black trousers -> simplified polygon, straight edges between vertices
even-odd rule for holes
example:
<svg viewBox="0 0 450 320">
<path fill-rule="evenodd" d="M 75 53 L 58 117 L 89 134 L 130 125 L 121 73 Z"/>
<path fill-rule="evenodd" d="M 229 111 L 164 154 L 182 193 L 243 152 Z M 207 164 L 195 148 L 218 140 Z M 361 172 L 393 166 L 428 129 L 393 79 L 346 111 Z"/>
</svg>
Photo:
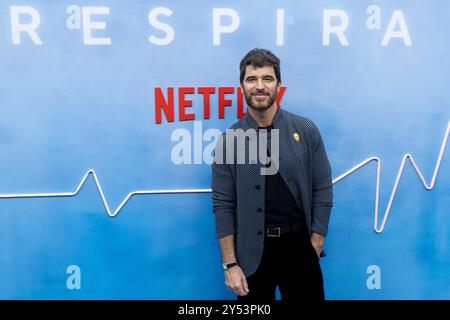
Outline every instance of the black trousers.
<svg viewBox="0 0 450 320">
<path fill-rule="evenodd" d="M 265 236 L 263 255 L 259 267 L 255 273 L 247 277 L 247 281 L 249 288 L 249 293 L 245 296 L 238 296 L 238 300 L 243 301 L 262 301 L 274 300 L 277 285 L 280 291 L 281 300 L 289 303 L 293 303 L 308 300 L 320 301 L 324 300 L 323 278 L 318 256 L 312 244 L 307 231 L 303 228 L 302 230 L 288 233 L 277 237 L 269 237 Z"/>
</svg>

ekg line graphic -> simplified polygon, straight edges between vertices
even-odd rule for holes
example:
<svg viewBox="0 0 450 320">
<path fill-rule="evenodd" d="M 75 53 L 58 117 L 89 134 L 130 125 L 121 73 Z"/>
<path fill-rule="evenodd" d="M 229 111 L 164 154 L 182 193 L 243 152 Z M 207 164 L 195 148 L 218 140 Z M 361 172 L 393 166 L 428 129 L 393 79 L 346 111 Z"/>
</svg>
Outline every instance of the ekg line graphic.
<svg viewBox="0 0 450 320">
<path fill-rule="evenodd" d="M 402 174 L 405 166 L 406 160 L 410 160 L 415 170 L 427 191 L 431 190 L 434 187 L 444 152 L 447 144 L 450 131 L 450 119 L 448 124 L 443 140 L 430 185 L 428 185 L 410 153 L 408 153 L 403 156 L 397 175 L 382 222 L 380 227 L 378 227 L 379 209 L 379 198 L 381 167 L 381 160 L 377 157 L 371 157 L 363 161 L 331 181 L 335 184 L 372 161 L 377 161 L 377 173 L 375 199 L 374 230 L 378 234 L 382 233 L 385 227 L 398 186 Z M 135 195 L 158 194 L 204 193 L 211 193 L 212 189 L 177 189 L 155 190 L 145 190 L 130 192 L 116 209 L 112 212 L 105 197 L 99 180 L 94 170 L 90 169 L 84 176 L 74 192 L 56 193 L 42 193 L 20 194 L 0 194 L 0 199 L 5 198 L 25 198 L 58 197 L 72 197 L 77 195 L 90 175 L 94 178 L 96 186 L 99 192 L 108 216 L 115 217 L 121 210 L 131 197 Z"/>
</svg>

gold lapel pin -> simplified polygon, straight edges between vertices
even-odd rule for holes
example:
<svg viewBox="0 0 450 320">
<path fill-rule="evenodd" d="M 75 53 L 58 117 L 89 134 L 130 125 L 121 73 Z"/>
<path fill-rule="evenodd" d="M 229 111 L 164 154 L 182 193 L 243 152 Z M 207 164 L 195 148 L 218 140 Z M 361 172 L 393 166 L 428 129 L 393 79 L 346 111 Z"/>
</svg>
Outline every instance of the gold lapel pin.
<svg viewBox="0 0 450 320">
<path fill-rule="evenodd" d="M 293 135 L 294 140 L 297 142 L 299 142 L 300 138 L 300 136 L 296 131 Z"/>
</svg>

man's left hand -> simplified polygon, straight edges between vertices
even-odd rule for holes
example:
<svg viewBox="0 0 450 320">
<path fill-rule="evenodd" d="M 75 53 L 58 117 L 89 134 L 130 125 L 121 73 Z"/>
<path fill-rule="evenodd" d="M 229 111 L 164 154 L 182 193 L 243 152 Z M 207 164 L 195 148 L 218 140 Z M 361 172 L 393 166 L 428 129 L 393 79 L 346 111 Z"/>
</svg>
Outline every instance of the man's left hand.
<svg viewBox="0 0 450 320">
<path fill-rule="evenodd" d="M 319 258 L 322 251 L 322 249 L 325 241 L 325 237 L 323 235 L 313 232 L 311 236 L 311 242 L 318 256 Z"/>
</svg>

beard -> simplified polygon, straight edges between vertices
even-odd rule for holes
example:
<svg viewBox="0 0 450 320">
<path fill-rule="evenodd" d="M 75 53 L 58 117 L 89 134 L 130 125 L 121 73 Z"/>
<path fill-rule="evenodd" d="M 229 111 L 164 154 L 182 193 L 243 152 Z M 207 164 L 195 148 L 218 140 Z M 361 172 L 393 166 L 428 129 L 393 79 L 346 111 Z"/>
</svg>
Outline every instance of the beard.
<svg viewBox="0 0 450 320">
<path fill-rule="evenodd" d="M 247 105 L 252 109 L 256 111 L 264 111 L 268 109 L 273 105 L 276 100 L 276 95 L 275 93 L 271 94 L 266 92 L 264 92 L 268 98 L 266 102 L 262 103 L 263 102 L 254 102 L 254 94 L 252 93 L 248 93 L 244 91 L 244 95 Z M 262 93 L 260 92 L 255 92 L 258 93 Z"/>
</svg>

